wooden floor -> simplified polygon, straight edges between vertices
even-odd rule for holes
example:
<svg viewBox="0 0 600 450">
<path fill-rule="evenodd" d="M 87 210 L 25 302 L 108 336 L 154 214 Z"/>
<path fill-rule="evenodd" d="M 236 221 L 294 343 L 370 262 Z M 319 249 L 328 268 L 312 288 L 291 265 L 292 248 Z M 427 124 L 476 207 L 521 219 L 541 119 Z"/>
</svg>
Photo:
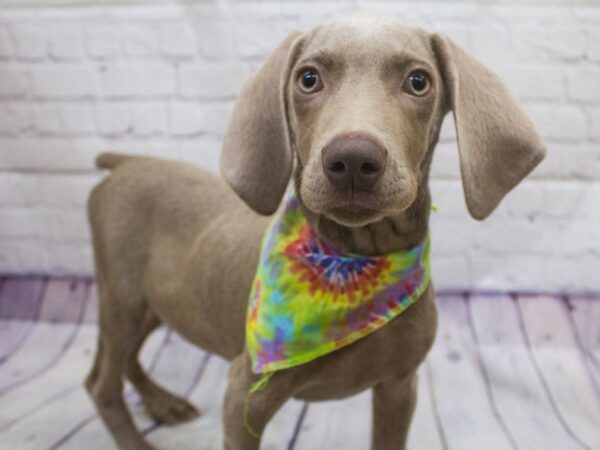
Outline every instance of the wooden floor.
<svg viewBox="0 0 600 450">
<path fill-rule="evenodd" d="M 437 341 L 420 373 L 418 406 L 410 437 L 410 449 L 492 450 L 497 449 L 547 450 L 574 449 L 600 450 L 600 296 L 576 297 L 527 295 L 447 295 L 439 295 L 439 331 Z M 97 338 L 95 289 L 92 282 L 35 278 L 6 278 L 0 281 L 0 449 L 109 449 L 114 447 L 81 384 L 91 364 Z M 166 329 L 160 329 L 151 336 L 143 350 L 143 360 L 155 379 L 190 398 L 203 412 L 201 419 L 175 428 L 162 427 L 146 417 L 136 393 L 128 386 L 126 395 L 137 424 L 151 443 L 162 449 L 221 449 L 220 407 L 225 387 L 228 363 L 193 347 Z M 275 417 L 264 436 L 263 449 L 328 450 L 368 450 L 370 446 L 370 392 L 343 401 L 311 404 L 291 400 Z"/>
</svg>

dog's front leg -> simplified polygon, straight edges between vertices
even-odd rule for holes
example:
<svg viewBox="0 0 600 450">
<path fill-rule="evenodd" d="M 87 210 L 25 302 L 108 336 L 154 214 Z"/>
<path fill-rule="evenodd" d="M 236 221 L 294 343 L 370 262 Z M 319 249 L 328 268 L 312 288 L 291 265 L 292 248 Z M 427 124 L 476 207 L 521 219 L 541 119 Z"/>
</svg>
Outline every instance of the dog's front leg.
<svg viewBox="0 0 600 450">
<path fill-rule="evenodd" d="M 261 376 L 251 372 L 248 353 L 244 353 L 232 361 L 223 410 L 224 436 L 224 450 L 255 450 L 259 448 L 262 432 L 271 418 L 292 394 L 291 385 L 288 379 L 288 371 L 275 372 L 268 380 L 263 379 L 260 385 L 255 384 L 261 380 Z"/>
<path fill-rule="evenodd" d="M 410 425 L 417 400 L 417 376 L 415 372 L 405 377 L 388 379 L 374 386 L 373 391 L 373 450 L 405 450 L 406 442 Z"/>
</svg>

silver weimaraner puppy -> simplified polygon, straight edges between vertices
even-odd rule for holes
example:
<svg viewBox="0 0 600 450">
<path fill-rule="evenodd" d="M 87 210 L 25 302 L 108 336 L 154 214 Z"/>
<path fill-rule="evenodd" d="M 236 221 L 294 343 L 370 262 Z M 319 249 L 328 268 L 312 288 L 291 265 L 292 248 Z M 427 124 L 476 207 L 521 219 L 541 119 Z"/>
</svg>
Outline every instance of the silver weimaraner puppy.
<svg viewBox="0 0 600 450">
<path fill-rule="evenodd" d="M 261 376 L 252 371 L 244 334 L 247 303 L 269 214 L 276 212 L 292 176 L 303 213 L 321 240 L 349 254 L 382 255 L 413 247 L 426 239 L 431 206 L 428 182 L 430 165 L 444 115 L 452 110 L 456 125 L 465 198 L 471 216 L 486 219 L 503 197 L 543 159 L 546 150 L 528 118 L 498 77 L 446 37 L 403 24 L 399 19 L 363 14 L 339 17 L 307 33 L 291 33 L 243 89 L 230 121 L 222 152 L 223 179 L 187 164 L 105 153 L 98 158 L 98 166 L 114 170 L 91 194 L 89 204 L 100 304 L 100 338 L 95 362 L 86 384 L 102 418 L 120 449 L 151 449 L 135 428 L 123 398 L 123 378 L 129 379 L 142 396 L 150 416 L 163 423 L 174 424 L 195 418 L 199 413 L 191 404 L 154 383 L 139 365 L 138 352 L 146 337 L 163 322 L 194 344 L 232 361 L 223 411 L 225 449 L 259 449 L 261 432 L 274 413 L 291 397 L 309 400 L 337 399 L 373 388 L 373 445 L 376 450 L 404 449 L 416 398 L 416 371 L 433 343 L 436 330 L 436 311 L 432 284 L 413 305 L 387 325 L 352 344 L 307 363 L 278 372 L 246 403 L 248 392 Z"/>
</svg>

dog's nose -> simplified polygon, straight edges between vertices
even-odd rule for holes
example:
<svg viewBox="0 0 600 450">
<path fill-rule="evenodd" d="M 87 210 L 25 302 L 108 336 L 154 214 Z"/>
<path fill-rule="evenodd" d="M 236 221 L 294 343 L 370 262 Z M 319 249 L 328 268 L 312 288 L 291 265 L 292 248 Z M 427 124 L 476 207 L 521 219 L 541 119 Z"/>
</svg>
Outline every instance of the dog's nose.
<svg viewBox="0 0 600 450">
<path fill-rule="evenodd" d="M 383 173 L 386 162 L 386 151 L 374 141 L 366 137 L 346 137 L 335 139 L 322 150 L 322 159 L 323 169 L 329 181 L 335 186 L 341 189 L 358 189 L 367 190 L 373 187 Z"/>
</svg>

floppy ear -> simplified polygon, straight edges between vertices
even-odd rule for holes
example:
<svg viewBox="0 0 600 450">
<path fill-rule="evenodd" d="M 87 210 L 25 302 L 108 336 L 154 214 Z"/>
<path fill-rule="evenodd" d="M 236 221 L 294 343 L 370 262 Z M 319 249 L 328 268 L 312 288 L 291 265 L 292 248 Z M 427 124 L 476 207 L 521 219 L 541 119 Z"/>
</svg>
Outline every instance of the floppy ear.
<svg viewBox="0 0 600 450">
<path fill-rule="evenodd" d="M 466 203 L 470 214 L 477 219 L 484 219 L 495 209 L 503 197 L 525 177 L 544 158 L 546 150 L 533 125 L 517 101 L 498 77 L 488 69 L 459 47 L 443 36 L 435 34 L 432 38 L 432 46 L 437 58 L 447 94 L 450 107 L 453 111 L 458 141 L 461 172 Z"/>
<path fill-rule="evenodd" d="M 293 163 L 287 116 L 285 94 L 290 71 L 296 56 L 301 33 L 295 32 L 289 35 L 267 60 L 262 67 L 244 87 L 233 111 L 224 139 L 221 156 L 221 173 L 233 190 L 253 209 L 260 214 L 269 215 L 276 211 L 289 181 Z"/>
</svg>

